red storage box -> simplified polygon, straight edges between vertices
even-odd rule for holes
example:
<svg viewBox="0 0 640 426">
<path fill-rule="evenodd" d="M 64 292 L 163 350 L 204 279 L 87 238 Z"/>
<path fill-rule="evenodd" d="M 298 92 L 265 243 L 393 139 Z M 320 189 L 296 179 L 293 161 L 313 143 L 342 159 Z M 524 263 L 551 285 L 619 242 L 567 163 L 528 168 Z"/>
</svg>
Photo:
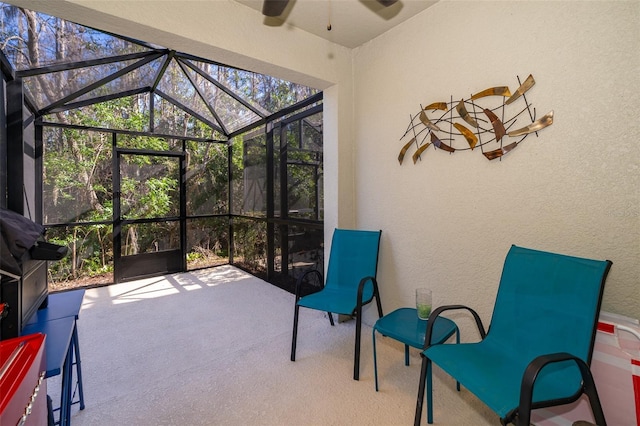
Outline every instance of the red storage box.
<svg viewBox="0 0 640 426">
<path fill-rule="evenodd" d="M 48 418 L 46 381 L 44 380 L 46 371 L 45 352 L 45 334 L 37 333 L 21 337 L 0 341 L 0 425 L 46 425 Z"/>
</svg>

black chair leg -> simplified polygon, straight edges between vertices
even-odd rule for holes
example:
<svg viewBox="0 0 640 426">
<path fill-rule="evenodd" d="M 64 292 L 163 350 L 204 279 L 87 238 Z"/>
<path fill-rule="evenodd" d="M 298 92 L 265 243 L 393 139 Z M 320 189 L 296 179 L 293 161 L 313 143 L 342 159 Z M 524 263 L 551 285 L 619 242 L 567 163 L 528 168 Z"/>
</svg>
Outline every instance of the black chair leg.
<svg viewBox="0 0 640 426">
<path fill-rule="evenodd" d="M 356 311 L 356 335 L 355 339 L 354 362 L 354 380 L 359 380 L 360 353 L 361 333 L 361 319 L 362 309 L 359 305 Z"/>
<path fill-rule="evenodd" d="M 587 365 L 583 363 L 579 363 L 580 368 L 583 381 L 584 392 L 588 397 L 595 421 L 598 426 L 606 426 L 606 422 L 600 401 L 593 377 L 590 370 Z"/>
<path fill-rule="evenodd" d="M 359 380 L 360 358 L 361 336 L 361 328 L 362 306 L 359 302 L 356 308 L 355 314 L 356 320 L 356 332 L 354 354 L 354 380 Z M 377 290 L 374 290 L 374 295 L 376 299 L 377 306 L 379 317 L 380 318 L 383 316 L 381 303 Z M 361 299 L 361 293 L 357 296 Z"/>
<path fill-rule="evenodd" d="M 332 316 L 332 313 L 331 312 L 327 312 L 330 322 L 331 326 L 334 326 L 334 320 Z"/>
<path fill-rule="evenodd" d="M 428 366 L 428 359 L 423 356 L 421 369 L 419 386 L 416 406 L 416 410 L 414 420 L 414 426 L 419 426 L 421 421 L 421 417 L 423 409 L 426 379 Z"/>
<path fill-rule="evenodd" d="M 295 361 L 296 352 L 297 334 L 298 323 L 299 309 L 299 304 L 298 306 L 296 302 L 294 313 L 293 333 L 292 337 L 291 358 L 290 356 L 291 361 Z"/>
<path fill-rule="evenodd" d="M 529 426 L 530 424 L 530 412 L 522 412 L 524 413 L 520 413 L 516 416 L 515 423 L 513 423 L 517 426 Z"/>
</svg>

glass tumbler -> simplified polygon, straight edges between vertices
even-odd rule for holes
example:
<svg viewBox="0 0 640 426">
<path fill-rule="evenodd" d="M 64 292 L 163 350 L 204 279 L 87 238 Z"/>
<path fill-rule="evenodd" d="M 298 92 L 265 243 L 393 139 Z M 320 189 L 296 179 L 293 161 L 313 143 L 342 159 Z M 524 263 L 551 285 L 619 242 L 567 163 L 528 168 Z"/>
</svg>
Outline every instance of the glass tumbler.
<svg viewBox="0 0 640 426">
<path fill-rule="evenodd" d="M 424 288 L 416 288 L 416 304 L 417 314 L 420 320 L 427 320 L 431 312 L 432 308 L 432 293 L 430 289 Z"/>
</svg>

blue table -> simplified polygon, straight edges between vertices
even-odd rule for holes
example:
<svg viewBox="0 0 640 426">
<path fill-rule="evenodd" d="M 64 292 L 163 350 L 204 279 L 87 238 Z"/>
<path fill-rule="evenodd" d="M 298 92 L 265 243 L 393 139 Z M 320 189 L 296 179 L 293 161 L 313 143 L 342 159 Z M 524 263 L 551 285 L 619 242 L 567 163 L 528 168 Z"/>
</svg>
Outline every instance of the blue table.
<svg viewBox="0 0 640 426">
<path fill-rule="evenodd" d="M 62 374 L 62 389 L 60 413 L 60 419 L 59 423 L 64 426 L 70 424 L 71 372 L 72 355 L 73 345 L 71 344 L 75 328 L 75 317 L 66 317 L 42 322 L 31 323 L 23 327 L 22 334 L 26 335 L 34 333 L 42 333 L 47 336 L 45 342 L 46 372 L 45 378 L 47 378 Z"/>
<path fill-rule="evenodd" d="M 76 321 L 78 319 L 80 310 L 85 292 L 84 288 L 77 290 L 55 293 L 49 294 L 48 299 L 47 307 L 42 309 L 37 310 L 35 314 L 31 317 L 27 323 L 28 324 L 67 317 L 75 317 Z"/>
<path fill-rule="evenodd" d="M 46 339 L 47 373 L 46 377 L 51 377 L 62 373 L 62 384 L 59 425 L 65 426 L 70 424 L 71 404 L 80 403 L 80 411 L 85 408 L 82 383 L 81 361 L 77 328 L 77 321 L 85 292 L 84 288 L 65 292 L 53 293 L 48 296 L 47 307 L 39 310 L 32 316 L 23 330 L 23 334 L 29 334 L 35 330 L 48 334 L 47 330 L 54 334 Z M 73 382 L 73 366 L 75 366 L 79 400 L 74 403 L 72 391 Z M 65 339 L 68 325 L 71 324 L 71 335 L 70 340 Z M 66 349 L 60 346 L 67 344 Z"/>
<path fill-rule="evenodd" d="M 375 385 L 376 392 L 378 389 L 378 381 L 376 351 L 376 343 L 375 336 L 377 331 L 381 334 L 404 343 L 405 347 L 405 365 L 409 366 L 409 346 L 419 349 L 423 349 L 428 321 L 419 319 L 415 308 L 400 308 L 378 319 L 373 328 L 372 332 Z M 443 317 L 439 317 L 433 327 L 432 344 L 439 344 L 444 342 L 456 333 L 456 344 L 460 341 L 459 331 L 457 325 L 451 320 Z"/>
</svg>

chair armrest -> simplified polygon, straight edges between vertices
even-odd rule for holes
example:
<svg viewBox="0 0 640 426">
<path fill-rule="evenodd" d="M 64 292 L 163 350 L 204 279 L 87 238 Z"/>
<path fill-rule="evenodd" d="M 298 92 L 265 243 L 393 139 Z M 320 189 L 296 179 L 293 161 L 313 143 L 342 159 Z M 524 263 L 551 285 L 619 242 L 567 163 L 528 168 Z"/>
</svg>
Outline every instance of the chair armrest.
<svg viewBox="0 0 640 426">
<path fill-rule="evenodd" d="M 354 312 L 359 318 L 361 314 L 362 306 L 369 303 L 375 298 L 379 317 L 380 319 L 383 315 L 383 311 L 380 299 L 379 290 L 376 278 L 373 276 L 368 276 L 361 279 L 358 286 L 357 299 L 357 303 Z M 373 288 L 372 297 L 367 300 L 363 300 L 364 290 L 365 286 L 368 281 L 372 281 Z"/>
<path fill-rule="evenodd" d="M 363 305 L 369 302 L 371 299 L 367 301 L 362 300 L 365 284 L 366 286 L 367 281 L 371 281 L 373 285 L 373 289 L 374 289 L 372 298 L 377 294 L 378 290 L 377 281 L 375 277 L 371 276 L 368 276 L 361 279 L 358 286 L 358 294 L 357 292 L 358 303 L 361 303 Z"/>
<path fill-rule="evenodd" d="M 520 401 L 519 408 L 520 412 L 530 412 L 533 407 L 533 393 L 534 385 L 538 375 L 547 365 L 559 362 L 568 361 L 572 361 L 576 363 L 579 368 L 583 383 L 593 383 L 593 379 L 588 366 L 582 359 L 569 353 L 563 352 L 539 355 L 529 363 L 523 375 L 521 384 L 520 395 Z M 576 394 L 576 398 L 582 393 L 579 389 Z M 567 403 L 574 399 L 569 397 Z"/>
<path fill-rule="evenodd" d="M 314 269 L 309 269 L 300 276 L 297 280 L 295 286 L 295 298 L 296 302 L 301 298 L 301 294 L 302 284 L 307 276 L 311 274 L 316 274 L 318 278 L 318 282 L 320 283 L 320 287 L 318 291 L 322 290 L 324 287 L 324 282 L 322 274 L 318 270 Z"/>
<path fill-rule="evenodd" d="M 476 311 L 471 308 L 464 305 L 445 305 L 439 307 L 432 311 L 428 319 L 427 327 L 423 349 L 426 350 L 431 344 L 431 339 L 435 322 L 437 318 L 442 312 L 450 310 L 466 310 L 470 312 L 473 316 L 475 320 L 480 334 L 483 340 L 486 336 L 485 329 L 479 316 Z"/>
<path fill-rule="evenodd" d="M 530 414 L 532 409 L 548 406 L 548 404 L 533 404 L 533 390 L 536 379 L 541 370 L 550 364 L 559 362 L 572 361 L 576 364 L 580 372 L 582 382 L 575 394 L 555 401 L 555 404 L 567 404 L 575 401 L 584 393 L 588 397 L 596 424 L 606 426 L 606 422 L 593 377 L 588 364 L 582 359 L 569 353 L 563 352 L 540 355 L 530 362 L 524 372 L 521 384 L 520 397 L 518 408 L 513 410 L 505 416 L 504 420 L 508 422 L 512 421 L 517 415 L 518 419 L 518 424 L 529 425 L 530 419 Z"/>
</svg>

